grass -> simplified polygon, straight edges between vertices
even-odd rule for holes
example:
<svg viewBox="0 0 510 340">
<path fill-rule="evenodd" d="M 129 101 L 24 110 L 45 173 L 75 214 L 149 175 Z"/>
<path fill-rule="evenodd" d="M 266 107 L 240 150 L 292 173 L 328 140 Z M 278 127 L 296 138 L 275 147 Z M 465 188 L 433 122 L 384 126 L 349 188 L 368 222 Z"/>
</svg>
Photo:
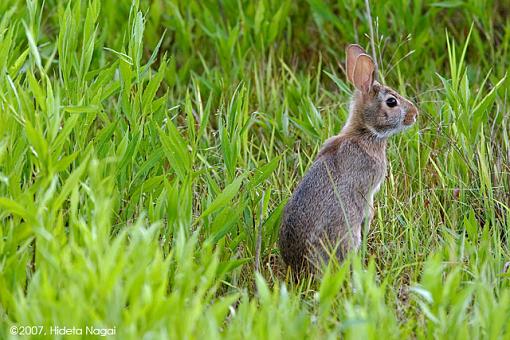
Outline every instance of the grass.
<svg viewBox="0 0 510 340">
<path fill-rule="evenodd" d="M 503 269 L 510 256 L 510 120 L 508 67 L 510 35 L 509 6 L 502 1 L 372 1 L 375 37 L 381 79 L 418 103 L 420 116 L 413 129 L 390 139 L 388 176 L 376 198 L 377 212 L 366 240 L 367 247 L 341 264 L 331 263 L 319 281 L 304 277 L 298 284 L 287 278 L 276 245 L 280 217 L 285 203 L 326 138 L 338 133 L 346 118 L 351 91 L 343 74 L 344 48 L 351 41 L 370 46 L 364 0 L 196 1 L 2 0 L 0 8 L 0 338 L 18 338 L 10 333 L 10 326 L 42 326 L 48 334 L 51 326 L 113 328 L 119 338 L 486 338 L 510 338 L 510 276 Z"/>
</svg>

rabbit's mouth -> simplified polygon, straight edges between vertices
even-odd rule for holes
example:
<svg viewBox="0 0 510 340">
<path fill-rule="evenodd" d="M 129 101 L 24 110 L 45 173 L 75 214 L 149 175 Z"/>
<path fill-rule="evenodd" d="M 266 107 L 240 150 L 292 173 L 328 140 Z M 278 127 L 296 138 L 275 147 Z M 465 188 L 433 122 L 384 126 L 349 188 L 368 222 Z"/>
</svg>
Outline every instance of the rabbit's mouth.
<svg viewBox="0 0 510 340">
<path fill-rule="evenodd" d="M 406 116 L 403 122 L 403 125 L 408 127 L 412 125 L 416 122 L 416 115 L 411 115 L 413 116 Z"/>
<path fill-rule="evenodd" d="M 412 125 L 416 122 L 418 113 L 417 109 L 414 107 L 413 107 L 409 109 L 404 118 L 403 123 L 404 126 L 408 127 Z"/>
</svg>

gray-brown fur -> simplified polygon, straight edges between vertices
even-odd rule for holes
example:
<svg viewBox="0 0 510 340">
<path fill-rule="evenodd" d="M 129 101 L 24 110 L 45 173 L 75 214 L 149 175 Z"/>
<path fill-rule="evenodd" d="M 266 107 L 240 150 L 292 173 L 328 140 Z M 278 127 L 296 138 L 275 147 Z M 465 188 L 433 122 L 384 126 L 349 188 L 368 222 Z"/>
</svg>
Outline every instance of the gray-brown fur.
<svg viewBox="0 0 510 340">
<path fill-rule="evenodd" d="M 279 242 L 281 253 L 286 264 L 296 271 L 306 268 L 313 269 L 322 262 L 326 262 L 333 250 L 339 260 L 343 259 L 347 252 L 358 249 L 361 243 L 361 230 L 365 220 L 371 220 L 373 213 L 373 197 L 385 177 L 386 169 L 386 139 L 391 135 L 414 123 L 417 111 L 413 104 L 399 95 L 393 90 L 374 81 L 375 68 L 369 56 L 358 45 L 350 45 L 347 49 L 347 65 L 348 79 L 355 85 L 356 89 L 351 105 L 349 119 L 340 134 L 327 140 L 311 167 L 295 190 L 284 211 Z M 399 104 L 390 108 L 387 103 L 389 97 L 394 97 Z"/>
</svg>

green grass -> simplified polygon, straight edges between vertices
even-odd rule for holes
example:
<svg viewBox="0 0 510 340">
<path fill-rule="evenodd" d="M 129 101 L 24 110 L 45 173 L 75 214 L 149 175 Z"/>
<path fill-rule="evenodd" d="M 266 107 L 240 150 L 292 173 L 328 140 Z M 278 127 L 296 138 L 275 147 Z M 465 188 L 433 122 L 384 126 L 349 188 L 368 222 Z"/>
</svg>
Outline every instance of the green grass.
<svg viewBox="0 0 510 340">
<path fill-rule="evenodd" d="M 418 103 L 421 117 L 412 129 L 391 139 L 388 151 L 388 176 L 376 198 L 377 211 L 363 250 L 340 264 L 330 264 L 321 280 L 302 279 L 298 284 L 287 277 L 276 243 L 283 206 L 326 138 L 338 133 L 346 119 L 350 92 L 343 71 L 345 45 L 354 42 L 370 46 L 364 1 L 176 0 L 134 1 L 90 0 L 4 0 L 0 2 L 0 338 L 18 338 L 10 334 L 10 326 L 83 327 L 115 328 L 118 338 L 362 338 L 510 338 L 510 274 L 502 272 L 510 256 L 510 81 L 507 73 L 510 57 L 510 6 L 504 1 L 372 1 L 381 79 Z"/>
</svg>

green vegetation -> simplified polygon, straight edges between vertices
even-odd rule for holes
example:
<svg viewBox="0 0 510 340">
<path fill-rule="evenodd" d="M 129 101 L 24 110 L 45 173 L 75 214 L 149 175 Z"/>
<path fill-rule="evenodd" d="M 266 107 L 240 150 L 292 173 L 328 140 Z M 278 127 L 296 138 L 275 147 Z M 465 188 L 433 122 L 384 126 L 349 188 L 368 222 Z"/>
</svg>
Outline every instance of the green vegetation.
<svg viewBox="0 0 510 340">
<path fill-rule="evenodd" d="M 372 1 L 381 79 L 419 104 L 420 116 L 413 129 L 390 139 L 388 176 L 376 198 L 377 212 L 361 251 L 342 264 L 330 264 L 321 280 L 304 279 L 296 284 L 284 271 L 276 244 L 283 206 L 326 138 L 339 132 L 346 118 L 351 90 L 342 71 L 345 45 L 354 42 L 369 47 L 365 1 L 177 0 L 134 1 L 94 0 L 1 0 L 0 5 L 0 338 L 18 338 L 10 334 L 10 326 L 115 327 L 118 338 L 288 338 L 510 338 L 510 275 L 503 270 L 510 257 L 510 81 L 507 73 L 510 57 L 510 5 L 505 1 Z"/>
</svg>

